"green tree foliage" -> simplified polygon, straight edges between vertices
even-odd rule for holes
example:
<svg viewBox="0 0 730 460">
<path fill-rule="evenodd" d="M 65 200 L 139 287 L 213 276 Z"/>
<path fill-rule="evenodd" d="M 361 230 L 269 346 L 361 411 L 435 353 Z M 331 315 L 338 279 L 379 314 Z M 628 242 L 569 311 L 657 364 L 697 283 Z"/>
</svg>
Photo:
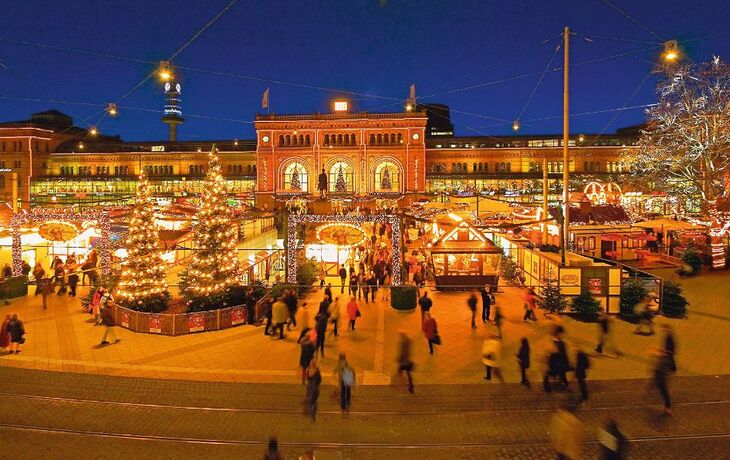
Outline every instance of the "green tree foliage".
<svg viewBox="0 0 730 460">
<path fill-rule="evenodd" d="M 691 275 L 695 275 L 699 274 L 702 269 L 703 261 L 701 256 L 697 249 L 690 245 L 684 252 L 682 256 L 682 260 L 690 269 L 683 274 Z"/>
<path fill-rule="evenodd" d="M 687 312 L 687 307 L 689 303 L 682 293 L 682 289 L 678 282 L 671 281 L 665 281 L 662 288 L 662 314 L 669 317 L 682 318 L 686 316 Z"/>
<path fill-rule="evenodd" d="M 519 269 L 517 265 L 509 256 L 503 255 L 500 262 L 500 274 L 503 279 L 508 282 L 514 282 L 517 278 L 519 273 Z"/>
<path fill-rule="evenodd" d="M 623 315 L 632 316 L 634 313 L 634 307 L 639 303 L 647 296 L 648 292 L 643 281 L 637 278 L 632 278 L 624 283 L 622 286 L 620 298 L 620 313 Z"/>
<path fill-rule="evenodd" d="M 586 287 L 582 287 L 581 294 L 573 299 L 571 307 L 572 312 L 577 314 L 580 319 L 586 321 L 594 321 L 601 310 L 601 306 L 599 301 L 593 297 Z"/>
<path fill-rule="evenodd" d="M 546 284 L 542 289 L 542 298 L 539 302 L 539 306 L 547 312 L 549 313 L 560 314 L 567 308 L 567 301 L 561 292 L 556 279 L 550 277 L 546 280 Z"/>
</svg>

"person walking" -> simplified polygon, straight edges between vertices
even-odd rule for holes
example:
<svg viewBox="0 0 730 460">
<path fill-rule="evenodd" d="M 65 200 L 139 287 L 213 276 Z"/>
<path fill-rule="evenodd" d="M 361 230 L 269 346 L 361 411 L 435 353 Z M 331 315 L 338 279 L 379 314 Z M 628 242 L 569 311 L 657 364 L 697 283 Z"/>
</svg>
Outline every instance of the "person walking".
<svg viewBox="0 0 730 460">
<path fill-rule="evenodd" d="M 359 275 L 360 285 L 361 290 L 363 295 L 363 297 L 366 303 L 369 303 L 369 297 L 370 289 L 369 278 L 366 273 L 365 274 L 364 272 Z"/>
<path fill-rule="evenodd" d="M 324 287 L 326 278 L 326 269 L 324 261 L 321 261 L 318 267 L 318 272 L 320 290 Z"/>
<path fill-rule="evenodd" d="M 588 391 L 586 383 L 587 371 L 590 367 L 590 361 L 588 355 L 579 347 L 576 356 L 576 360 L 575 375 L 581 394 L 581 400 L 584 402 L 588 400 Z"/>
<path fill-rule="evenodd" d="M 598 343 L 595 349 L 596 353 L 602 354 L 605 343 L 606 337 L 609 332 L 609 325 L 607 315 L 603 310 L 598 313 L 598 317 L 597 321 L 599 329 L 599 336 Z"/>
<path fill-rule="evenodd" d="M 284 296 L 283 301 L 286 305 L 289 316 L 290 323 L 288 325 L 287 330 L 291 330 L 291 327 L 297 328 L 297 317 L 296 319 L 298 300 L 294 289 L 291 289 L 286 292 Z"/>
<path fill-rule="evenodd" d="M 102 323 L 104 326 L 104 331 L 101 340 L 101 345 L 106 345 L 110 343 L 107 339 L 114 338 L 115 343 L 120 341 L 114 329 L 115 324 L 113 310 L 113 303 L 109 297 L 105 297 L 106 301 L 102 303 L 101 314 Z"/>
<path fill-rule="evenodd" d="M 296 314 L 296 322 L 299 328 L 304 329 L 311 328 L 313 325 L 310 320 L 310 316 L 311 317 L 307 302 L 303 302 L 298 308 Z"/>
<path fill-rule="evenodd" d="M 672 328 L 669 324 L 665 324 L 661 326 L 665 331 L 665 335 L 663 344 L 663 348 L 669 362 L 671 372 L 676 372 L 677 368 L 675 359 L 676 349 L 676 342 Z"/>
<path fill-rule="evenodd" d="M 282 340 L 285 338 L 284 333 L 284 329 L 286 325 L 289 315 L 288 310 L 286 304 L 282 301 L 281 297 L 276 297 L 272 306 L 272 321 L 274 325 L 274 335 L 276 335 L 276 331 L 279 330 L 279 339 Z M 307 327 L 303 325 L 302 327 Z"/>
<path fill-rule="evenodd" d="M 402 378 L 402 373 L 405 372 L 407 379 L 407 388 L 410 393 L 414 393 L 414 386 L 411 373 L 413 369 L 413 363 L 411 359 L 411 340 L 405 332 L 402 331 L 398 334 L 400 335 L 397 361 L 398 367 L 398 373 Z"/>
<path fill-rule="evenodd" d="M 432 300 L 428 296 L 428 291 L 424 289 L 423 294 L 424 295 L 419 298 L 418 303 L 421 311 L 422 321 L 426 313 L 429 313 L 432 306 Z"/>
<path fill-rule="evenodd" d="M 53 284 L 50 278 L 44 278 L 39 281 L 39 285 L 37 287 L 37 292 L 39 288 L 42 298 L 42 305 L 44 311 L 48 308 L 48 297 L 53 291 Z"/>
<path fill-rule="evenodd" d="M 350 295 L 353 296 L 358 296 L 359 298 L 359 283 L 357 273 L 356 275 L 353 271 L 350 275 Z"/>
<path fill-rule="evenodd" d="M 504 383 L 504 379 L 500 369 L 501 353 L 502 348 L 501 343 L 494 334 L 489 334 L 488 338 L 483 343 L 481 352 L 482 356 L 482 361 L 486 369 L 486 375 L 483 379 L 490 381 L 493 371 L 502 384 Z"/>
<path fill-rule="evenodd" d="M 375 273 L 371 271 L 367 282 L 371 295 L 371 300 L 374 304 L 375 301 L 378 288 L 378 278 Z"/>
<path fill-rule="evenodd" d="M 575 416 L 575 409 L 572 405 L 556 411 L 553 416 L 550 423 L 549 431 L 552 445 L 557 455 L 557 460 L 577 460 L 581 458 L 582 452 L 584 433 L 583 423 Z"/>
<path fill-rule="evenodd" d="M 328 317 L 326 313 L 319 312 L 315 318 L 315 328 L 317 336 L 315 346 L 315 353 L 319 350 L 321 358 L 324 358 L 324 352 L 325 338 L 328 321 Z"/>
<path fill-rule="evenodd" d="M 57 295 L 61 295 L 66 292 L 65 273 L 66 273 L 65 268 L 63 262 L 59 259 L 55 263 L 53 270 L 54 270 L 53 283 L 59 283 L 60 285 Z"/>
<path fill-rule="evenodd" d="M 76 296 L 76 291 L 79 280 L 78 269 L 78 265 L 75 258 L 70 258 L 67 262 L 67 267 L 69 290 L 69 296 L 74 297 Z"/>
<path fill-rule="evenodd" d="M 316 421 L 317 405 L 320 392 L 320 385 L 322 380 L 320 370 L 317 364 L 317 359 L 311 359 L 307 372 L 307 399 L 309 404 L 310 414 L 313 421 Z"/>
<path fill-rule="evenodd" d="M 476 316 L 477 300 L 477 298 L 474 292 L 472 292 L 467 300 L 467 305 L 469 309 L 471 312 L 471 328 L 474 329 L 476 328 L 476 324 L 475 320 Z"/>
<path fill-rule="evenodd" d="M 489 285 L 486 285 L 481 288 L 480 293 L 482 301 L 482 319 L 484 324 L 490 321 L 491 296 L 489 289 Z"/>
<path fill-rule="evenodd" d="M 429 313 L 425 313 L 422 324 L 422 329 L 423 333 L 428 342 L 429 350 L 430 354 L 434 355 L 434 345 L 441 345 L 441 340 L 437 330 L 437 324 L 435 319 Z"/>
<path fill-rule="evenodd" d="M 40 294 L 42 290 L 42 281 L 46 275 L 45 271 L 40 263 L 36 263 L 36 264 L 33 270 L 33 276 L 35 280 L 36 287 L 34 296 Z"/>
<path fill-rule="evenodd" d="M 10 347 L 11 339 L 9 329 L 9 325 L 13 317 L 9 314 L 7 314 L 0 327 L 0 349 L 4 351 Z"/>
<path fill-rule="evenodd" d="M 521 384 L 526 386 L 530 389 L 530 383 L 526 375 L 526 371 L 530 366 L 530 349 L 528 340 L 526 337 L 522 337 L 520 343 L 520 347 L 516 355 L 521 374 Z"/>
<path fill-rule="evenodd" d="M 17 314 L 13 314 L 10 319 L 7 325 L 7 330 L 10 337 L 10 341 L 9 354 L 16 353 L 16 354 L 21 352 L 20 348 L 19 348 L 21 344 L 25 343 L 25 331 L 23 323 L 19 318 Z"/>
<path fill-rule="evenodd" d="M 568 356 L 567 347 L 561 336 L 559 334 L 554 341 L 556 349 L 556 373 L 564 387 L 568 386 L 567 378 L 566 374 L 571 368 Z"/>
<path fill-rule="evenodd" d="M 264 453 L 263 460 L 285 460 L 284 456 L 279 450 L 278 446 L 278 442 L 276 438 L 272 436 L 268 442 L 267 451 Z"/>
<path fill-rule="evenodd" d="M 621 432 L 615 419 L 610 418 L 605 421 L 603 426 L 598 428 L 598 440 L 601 445 L 602 457 L 603 460 L 621 460 L 626 458 L 628 444 L 626 436 Z"/>
<path fill-rule="evenodd" d="M 340 269 L 339 270 L 338 274 L 341 281 L 341 294 L 343 294 L 345 289 L 346 281 L 348 273 L 346 268 L 344 264 L 342 264 Z"/>
<path fill-rule="evenodd" d="M 338 335 L 338 326 L 340 315 L 339 296 L 329 305 L 328 312 L 329 320 L 333 325 L 333 334 L 336 338 Z"/>
<path fill-rule="evenodd" d="M 654 333 L 653 314 L 650 308 L 651 299 L 648 296 L 640 302 L 634 309 L 634 314 L 639 317 L 636 330 L 634 332 L 635 334 L 648 335 L 653 335 Z M 645 324 L 648 328 L 650 330 L 646 333 L 643 332 L 643 327 Z"/>
<path fill-rule="evenodd" d="M 537 318 L 535 310 L 536 302 L 536 294 L 533 288 L 529 288 L 523 298 L 524 303 L 523 305 L 525 312 L 523 317 L 523 321 L 527 321 L 528 319 L 532 319 L 533 321 L 537 321 Z"/>
<path fill-rule="evenodd" d="M 29 276 L 32 270 L 30 264 L 25 260 L 22 261 L 21 269 L 21 273 L 25 276 Z"/>
<path fill-rule="evenodd" d="M 299 363 L 301 371 L 301 381 L 302 385 L 306 384 L 307 371 L 314 356 L 316 351 L 315 346 L 316 337 L 311 337 L 317 333 L 311 329 L 304 329 L 301 334 L 297 342 L 300 344 L 300 358 Z"/>
<path fill-rule="evenodd" d="M 382 284 L 383 292 L 383 300 L 389 303 L 390 299 L 390 288 L 392 281 L 392 276 L 391 271 L 387 267 L 384 271 Z"/>
<path fill-rule="evenodd" d="M 502 311 L 500 306 L 496 305 L 495 308 L 494 320 L 494 324 L 498 332 L 498 333 L 497 337 L 501 339 L 502 339 L 502 328 L 503 316 Z"/>
<path fill-rule="evenodd" d="M 662 397 L 664 405 L 663 413 L 667 415 L 671 415 L 671 400 L 668 387 L 668 378 L 672 371 L 672 364 L 671 359 L 667 353 L 662 349 L 655 350 L 656 359 L 653 371 L 653 376 L 654 384 Z"/>
<path fill-rule="evenodd" d="M 349 322 L 349 327 L 353 332 L 355 329 L 356 319 L 361 316 L 359 308 L 354 296 L 352 296 L 347 306 L 347 310 Z"/>
<path fill-rule="evenodd" d="M 349 364 L 346 358 L 346 354 L 344 352 L 340 352 L 335 372 L 337 376 L 340 388 L 340 406 L 342 411 L 349 411 L 350 406 L 351 404 L 352 390 L 356 382 L 356 374 L 354 369 Z"/>
<path fill-rule="evenodd" d="M 328 299 L 332 299 L 333 298 L 332 289 L 331 283 L 328 283 L 327 287 L 325 287 L 324 292 L 324 297 Z"/>
<path fill-rule="evenodd" d="M 271 296 L 267 295 L 264 299 L 262 303 L 262 308 L 266 322 L 265 321 L 264 335 L 268 336 L 273 334 L 272 330 L 273 316 L 273 308 Z"/>
</svg>

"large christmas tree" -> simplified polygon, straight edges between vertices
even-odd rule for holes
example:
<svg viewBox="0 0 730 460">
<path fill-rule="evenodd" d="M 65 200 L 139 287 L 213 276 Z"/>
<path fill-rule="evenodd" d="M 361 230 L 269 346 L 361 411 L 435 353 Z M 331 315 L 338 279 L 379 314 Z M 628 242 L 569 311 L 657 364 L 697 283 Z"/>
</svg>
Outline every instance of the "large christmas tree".
<svg viewBox="0 0 730 460">
<path fill-rule="evenodd" d="M 392 188 L 392 183 L 391 181 L 389 168 L 385 167 L 383 172 L 381 182 L 381 189 L 384 190 L 391 190 Z"/>
<path fill-rule="evenodd" d="M 290 187 L 292 190 L 299 191 L 301 190 L 301 183 L 299 177 L 299 172 L 296 166 L 291 175 L 291 178 Z"/>
<path fill-rule="evenodd" d="M 136 199 L 129 222 L 129 229 L 127 241 L 127 248 L 128 256 L 122 268 L 116 296 L 119 303 L 123 306 L 136 310 L 158 312 L 165 309 L 170 298 L 166 280 L 166 267 L 162 257 L 159 241 L 158 229 L 155 223 L 153 203 L 149 193 L 149 181 L 143 171 L 139 179 Z"/>
<path fill-rule="evenodd" d="M 236 226 L 233 222 L 232 211 L 227 202 L 227 194 L 225 181 L 221 173 L 221 168 L 215 145 L 209 155 L 208 169 L 202 193 L 201 209 L 197 214 L 197 224 L 194 229 L 195 250 L 190 262 L 181 275 L 181 294 L 186 298 L 190 310 L 203 310 L 225 306 L 230 287 L 240 284 L 240 267 L 236 247 Z"/>
</svg>

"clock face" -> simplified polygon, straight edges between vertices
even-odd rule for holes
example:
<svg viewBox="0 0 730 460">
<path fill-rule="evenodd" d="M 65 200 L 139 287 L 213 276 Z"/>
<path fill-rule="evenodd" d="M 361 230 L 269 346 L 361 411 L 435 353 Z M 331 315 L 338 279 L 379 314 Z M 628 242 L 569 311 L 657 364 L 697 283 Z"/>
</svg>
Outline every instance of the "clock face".
<svg viewBox="0 0 730 460">
<path fill-rule="evenodd" d="M 412 136 L 412 137 L 414 140 L 418 140 L 420 137 L 418 133 L 414 133 Z"/>
<path fill-rule="evenodd" d="M 266 143 L 267 142 L 269 141 L 269 137 L 265 135 L 265 136 L 262 137 L 262 141 Z"/>
<path fill-rule="evenodd" d="M 181 92 L 181 86 L 178 82 L 175 86 L 176 91 L 179 93 Z"/>
<path fill-rule="evenodd" d="M 171 87 L 170 83 L 169 82 L 165 83 L 165 84 L 164 88 L 166 92 L 170 92 L 169 91 Z"/>
</svg>

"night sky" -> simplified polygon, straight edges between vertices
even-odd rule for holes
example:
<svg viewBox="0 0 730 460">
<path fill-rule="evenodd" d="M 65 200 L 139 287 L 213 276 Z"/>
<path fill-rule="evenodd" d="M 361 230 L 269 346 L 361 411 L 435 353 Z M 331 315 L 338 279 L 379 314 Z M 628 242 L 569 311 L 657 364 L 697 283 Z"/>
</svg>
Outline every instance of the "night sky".
<svg viewBox="0 0 730 460">
<path fill-rule="evenodd" d="M 714 54 L 730 59 L 727 1 L 627 0 L 416 1 L 394 0 L 240 1 L 174 60 L 182 68 L 183 110 L 188 121 L 178 129 L 180 139 L 253 138 L 252 120 L 260 107 L 262 92 L 269 86 L 272 113 L 325 112 L 336 88 L 361 94 L 350 96 L 358 109 L 373 111 L 400 110 L 411 83 L 415 81 L 420 102 L 449 104 L 457 135 L 511 134 L 511 122 L 522 113 L 522 133 L 558 133 L 562 128 L 562 71 L 548 71 L 529 105 L 524 106 L 551 57 L 550 69 L 562 66 L 562 52 L 554 53 L 565 24 L 577 32 L 571 43 L 572 63 L 579 64 L 571 72 L 571 111 L 577 114 L 652 103 L 658 74 L 649 74 L 661 50 L 661 40 L 678 39 L 688 57 L 695 62 L 707 60 Z M 166 139 L 167 127 L 159 121 L 163 100 L 161 85 L 152 78 L 121 102 L 119 117 L 99 120 L 105 104 L 118 99 L 156 68 L 154 63 L 167 58 L 226 5 L 229 0 L 128 0 L 115 2 L 94 0 L 3 0 L 0 36 L 0 116 L 1 121 L 26 119 L 30 113 L 55 108 L 71 115 L 80 127 L 98 123 L 102 134 L 119 134 L 126 140 Z M 613 112 L 572 117 L 571 131 L 597 133 L 640 122 L 645 118 L 641 108 L 624 111 L 617 118 Z M 12 42 L 29 41 L 133 59 L 128 61 Z M 609 6 L 608 2 L 625 11 L 636 23 Z M 234 74 L 238 77 L 216 75 L 192 69 Z M 639 51 L 622 57 L 606 58 L 631 51 Z"/>
</svg>

